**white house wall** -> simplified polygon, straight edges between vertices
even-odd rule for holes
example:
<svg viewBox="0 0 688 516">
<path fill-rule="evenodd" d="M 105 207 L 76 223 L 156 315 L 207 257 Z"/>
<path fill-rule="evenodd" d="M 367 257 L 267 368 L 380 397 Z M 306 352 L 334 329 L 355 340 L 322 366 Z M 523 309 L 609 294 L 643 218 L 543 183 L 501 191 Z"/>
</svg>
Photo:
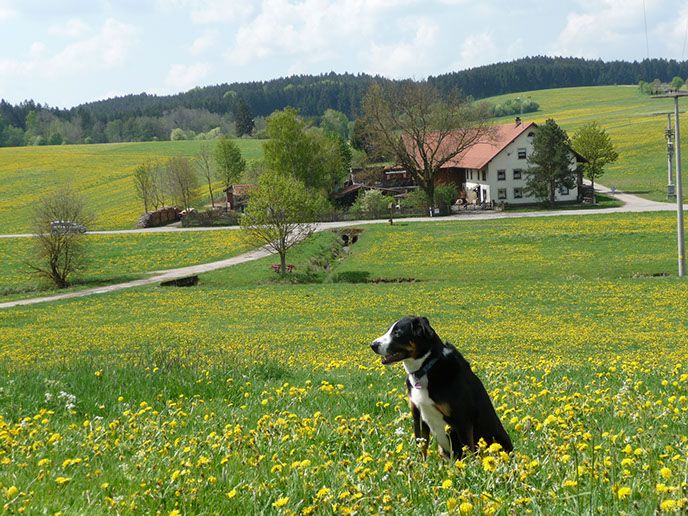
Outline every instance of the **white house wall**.
<svg viewBox="0 0 688 516">
<path fill-rule="evenodd" d="M 534 196 L 527 197 L 525 192 L 527 181 L 526 171 L 528 167 L 527 159 L 518 159 L 518 149 L 526 148 L 526 156 L 530 156 L 533 152 L 532 139 L 528 134 L 535 131 L 535 127 L 524 132 L 498 154 L 488 165 L 487 181 L 471 181 L 467 178 L 466 187 L 467 191 L 477 184 L 488 184 L 488 201 L 493 200 L 497 202 L 503 201 L 509 204 L 524 204 L 538 202 Z M 578 196 L 577 188 L 573 187 L 566 195 L 558 191 L 555 198 L 557 202 L 576 201 Z M 514 179 L 514 170 L 522 169 L 521 179 Z M 498 173 L 501 169 L 505 171 L 505 180 L 498 180 Z M 499 189 L 506 189 L 506 198 L 499 199 Z M 572 154 L 571 170 L 575 172 L 576 166 L 575 159 Z M 517 199 L 515 189 L 521 189 L 522 197 Z"/>
</svg>

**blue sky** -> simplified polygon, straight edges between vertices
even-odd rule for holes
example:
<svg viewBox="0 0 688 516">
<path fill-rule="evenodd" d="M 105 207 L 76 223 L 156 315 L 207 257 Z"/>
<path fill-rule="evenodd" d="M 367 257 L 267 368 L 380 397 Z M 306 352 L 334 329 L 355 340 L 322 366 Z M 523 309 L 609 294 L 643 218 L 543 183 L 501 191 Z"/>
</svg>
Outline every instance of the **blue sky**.
<svg viewBox="0 0 688 516">
<path fill-rule="evenodd" d="M 130 93 L 176 93 L 200 85 L 269 79 L 298 73 L 364 72 L 397 78 L 410 77 L 418 78 L 531 55 L 570 55 L 590 58 L 639 60 L 647 56 L 643 3 L 645 7 L 650 57 L 688 58 L 685 39 L 688 22 L 688 2 L 675 0 L 557 0 L 521 2 L 502 0 L 131 0 L 0 0 L 0 97 L 15 103 L 27 98 L 66 108 L 83 102 Z"/>
</svg>

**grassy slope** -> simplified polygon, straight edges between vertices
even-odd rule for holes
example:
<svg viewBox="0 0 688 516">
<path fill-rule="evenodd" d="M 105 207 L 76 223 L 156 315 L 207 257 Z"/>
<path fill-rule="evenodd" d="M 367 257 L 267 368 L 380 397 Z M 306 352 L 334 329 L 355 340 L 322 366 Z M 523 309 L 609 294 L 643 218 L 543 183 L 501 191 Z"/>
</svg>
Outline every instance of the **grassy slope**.
<svg viewBox="0 0 688 516">
<path fill-rule="evenodd" d="M 157 270 L 168 269 L 209 262 L 233 256 L 249 248 L 241 239 L 238 231 L 221 230 L 217 231 L 166 233 L 94 235 L 86 235 L 87 253 L 87 267 L 83 273 L 76 274 L 71 279 L 74 285 L 73 289 L 79 289 L 129 280 Z M 0 300 L 5 301 L 20 297 L 29 297 L 59 292 L 48 284 L 36 277 L 25 263 L 32 260 L 32 241 L 27 238 L 0 239 L 0 254 L 3 258 L 0 262 Z"/>
<path fill-rule="evenodd" d="M 70 182 L 85 192 L 91 206 L 102 215 L 97 227 L 104 229 L 132 227 L 140 211 L 131 180 L 132 169 L 144 160 L 175 155 L 193 156 L 201 142 L 162 142 L 0 149 L 0 217 L 3 233 L 29 230 L 27 219 L 31 205 L 56 186 Z M 609 129 L 622 158 L 611 166 L 603 182 L 657 200 L 663 200 L 666 181 L 665 147 L 663 133 L 667 119 L 649 114 L 671 108 L 670 101 L 659 101 L 640 94 L 635 86 L 604 86 L 534 91 L 491 98 L 498 103 L 500 99 L 530 96 L 540 104 L 542 111 L 524 115 L 524 119 L 541 122 L 548 117 L 553 117 L 571 133 L 583 123 L 594 120 Z M 245 157 L 250 160 L 259 158 L 262 153 L 261 141 L 237 140 Z M 506 117 L 500 121 L 509 121 L 513 117 Z"/>
<path fill-rule="evenodd" d="M 642 95 L 636 86 L 601 86 L 542 90 L 494 97 L 488 100 L 498 103 L 509 98 L 530 97 L 540 104 L 540 111 L 522 115 L 525 121 L 543 122 L 547 118 L 553 118 L 571 135 L 582 125 L 591 121 L 596 121 L 609 132 L 620 156 L 617 162 L 609 166 L 605 176 L 599 181 L 608 186 L 612 186 L 656 200 L 666 200 L 667 173 L 666 168 L 666 146 L 664 132 L 666 125 L 666 116 L 657 116 L 652 113 L 673 110 L 673 100 L 655 100 L 646 95 Z M 509 122 L 514 117 L 503 117 L 502 122 Z M 688 163 L 684 158 L 684 166 Z"/>
<path fill-rule="evenodd" d="M 80 512 L 170 510 L 243 513 L 273 510 L 272 503 L 300 512 L 311 507 L 381 511 L 386 507 L 424 514 L 440 513 L 463 501 L 479 509 L 513 512 L 653 512 L 659 503 L 686 503 L 681 487 L 688 463 L 687 406 L 688 285 L 674 277 L 651 277 L 653 273 L 674 272 L 675 255 L 671 214 L 622 215 L 476 222 L 461 224 L 405 224 L 370 226 L 329 277 L 416 278 L 416 283 L 335 283 L 288 285 L 272 283 L 271 258 L 206 275 L 196 289 L 164 290 L 152 287 L 89 299 L 0 312 L 0 358 L 9 375 L 0 375 L 0 414 L 9 425 L 11 443 L 0 441 L 0 487 L 11 506 Z M 442 336 L 457 344 L 483 379 L 518 450 L 508 462 L 489 454 L 457 465 L 440 461 L 434 453 L 424 463 L 412 444 L 400 366 L 382 367 L 366 345 L 398 317 L 410 313 L 426 314 Z M 306 243 L 288 257 L 304 275 L 311 257 L 329 249 L 335 237 L 328 232 Z M 74 409 L 67 408 L 69 397 L 60 392 L 76 396 Z"/>
<path fill-rule="evenodd" d="M 177 142 L 157 142 L 34 147 L 0 148 L 0 232 L 7 233 L 30 231 L 31 206 L 60 185 L 70 184 L 85 195 L 89 208 L 98 213 L 97 229 L 133 228 L 142 210 L 141 203 L 136 196 L 132 179 L 133 170 L 137 165 L 146 161 L 178 155 L 192 157 L 196 154 L 202 142 L 198 141 L 181 141 Z M 262 141 L 240 139 L 236 141 L 247 161 L 262 157 Z M 207 189 L 200 188 L 201 194 L 207 196 Z"/>
</svg>

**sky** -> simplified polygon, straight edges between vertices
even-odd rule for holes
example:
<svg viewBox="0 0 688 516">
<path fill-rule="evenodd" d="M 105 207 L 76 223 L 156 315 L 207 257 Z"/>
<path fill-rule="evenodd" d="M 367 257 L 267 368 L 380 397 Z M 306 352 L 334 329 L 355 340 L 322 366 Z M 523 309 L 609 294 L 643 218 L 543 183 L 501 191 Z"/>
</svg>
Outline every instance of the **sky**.
<svg viewBox="0 0 688 516">
<path fill-rule="evenodd" d="M 533 55 L 572 56 L 589 58 L 639 60 L 648 57 L 687 59 L 686 36 L 688 29 L 688 1 L 679 0 L 541 0 L 520 2 L 509 0 L 0 0 L 0 97 L 14 103 L 30 98 L 57 107 L 70 107 L 85 102 L 133 93 L 171 94 L 210 84 L 267 80 L 288 75 L 351 72 L 415 79 Z"/>
</svg>

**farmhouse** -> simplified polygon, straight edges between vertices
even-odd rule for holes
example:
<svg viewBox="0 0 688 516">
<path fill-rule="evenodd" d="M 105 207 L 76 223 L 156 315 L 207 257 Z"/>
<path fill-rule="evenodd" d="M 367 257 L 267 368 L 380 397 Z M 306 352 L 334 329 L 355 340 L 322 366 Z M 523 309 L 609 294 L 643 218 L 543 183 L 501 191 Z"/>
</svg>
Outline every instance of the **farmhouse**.
<svg viewBox="0 0 688 516">
<path fill-rule="evenodd" d="M 528 165 L 527 159 L 533 151 L 532 142 L 537 126 L 534 122 L 522 123 L 520 118 L 516 118 L 514 123 L 493 126 L 494 130 L 489 141 L 479 142 L 444 165 L 437 177 L 437 183 L 455 184 L 457 188 L 475 196 L 477 203 L 495 203 L 522 204 L 533 203 L 537 200 L 526 192 L 527 171 Z M 556 192 L 556 202 L 574 202 L 579 200 L 579 192 L 583 176 L 579 173 L 576 187 L 571 189 L 561 188 Z M 580 156 L 571 150 L 570 159 L 570 170 L 576 171 L 580 162 L 585 160 Z"/>
</svg>

